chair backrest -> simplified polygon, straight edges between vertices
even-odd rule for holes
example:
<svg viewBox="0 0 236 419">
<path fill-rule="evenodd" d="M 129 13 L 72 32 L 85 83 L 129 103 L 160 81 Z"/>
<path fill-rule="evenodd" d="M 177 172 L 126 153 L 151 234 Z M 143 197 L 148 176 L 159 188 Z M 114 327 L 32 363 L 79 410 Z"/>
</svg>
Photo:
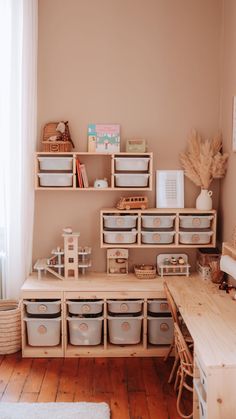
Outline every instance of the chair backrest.
<svg viewBox="0 0 236 419">
<path fill-rule="evenodd" d="M 187 375 L 193 377 L 193 358 L 191 353 L 188 347 L 180 328 L 177 323 L 174 323 L 175 343 L 180 359 L 180 362 L 183 369 Z"/>
<path fill-rule="evenodd" d="M 166 282 L 164 282 L 163 287 L 164 285 L 164 289 L 169 306 L 174 322 L 180 325 L 178 314 L 178 312 L 177 307 L 169 289 L 169 288 Z"/>
</svg>

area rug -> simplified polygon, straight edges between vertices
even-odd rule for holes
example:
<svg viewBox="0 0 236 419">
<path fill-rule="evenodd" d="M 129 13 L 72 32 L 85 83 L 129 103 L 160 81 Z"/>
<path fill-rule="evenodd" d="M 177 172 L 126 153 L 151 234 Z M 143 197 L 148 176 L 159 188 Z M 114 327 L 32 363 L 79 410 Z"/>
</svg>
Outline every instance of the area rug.
<svg viewBox="0 0 236 419">
<path fill-rule="evenodd" d="M 0 405 L 0 419 L 110 419 L 110 411 L 109 406 L 105 403 L 90 403 L 82 402 L 66 403 L 62 402 L 54 403 L 6 403 L 2 402 Z"/>
</svg>

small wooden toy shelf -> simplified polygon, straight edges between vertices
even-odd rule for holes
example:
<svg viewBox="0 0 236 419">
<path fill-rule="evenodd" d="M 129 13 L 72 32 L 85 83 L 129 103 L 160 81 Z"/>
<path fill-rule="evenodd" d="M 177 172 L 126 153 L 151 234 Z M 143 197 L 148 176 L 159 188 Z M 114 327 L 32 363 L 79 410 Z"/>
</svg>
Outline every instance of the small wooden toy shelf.
<svg viewBox="0 0 236 419">
<path fill-rule="evenodd" d="M 35 190 L 60 190 L 93 191 L 121 191 L 119 190 L 133 191 L 152 190 L 153 153 L 115 153 L 111 154 L 105 153 L 75 152 L 62 152 L 58 153 L 42 152 L 37 152 L 35 156 Z M 86 167 L 86 171 L 89 183 L 89 187 L 79 187 L 77 172 L 77 160 Z M 94 181 L 97 179 L 104 179 L 105 177 L 109 187 L 94 188 Z"/>
</svg>

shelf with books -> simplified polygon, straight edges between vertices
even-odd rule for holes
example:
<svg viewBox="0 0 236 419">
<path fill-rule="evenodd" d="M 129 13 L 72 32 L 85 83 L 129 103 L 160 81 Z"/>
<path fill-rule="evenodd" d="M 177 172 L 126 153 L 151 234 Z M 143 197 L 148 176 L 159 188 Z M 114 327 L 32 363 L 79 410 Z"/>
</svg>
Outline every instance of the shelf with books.
<svg viewBox="0 0 236 419">
<path fill-rule="evenodd" d="M 101 191 L 122 190 L 131 191 L 152 190 L 152 153 L 107 153 L 85 152 L 52 153 L 48 152 L 37 152 L 35 159 L 35 190 L 68 190 L 91 191 Z"/>
</svg>

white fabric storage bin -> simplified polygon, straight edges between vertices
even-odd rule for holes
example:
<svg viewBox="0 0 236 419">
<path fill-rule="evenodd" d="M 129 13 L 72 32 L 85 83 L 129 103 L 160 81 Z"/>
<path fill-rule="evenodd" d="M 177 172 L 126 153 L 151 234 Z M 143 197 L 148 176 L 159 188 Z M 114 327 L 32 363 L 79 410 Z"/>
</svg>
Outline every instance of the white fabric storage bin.
<svg viewBox="0 0 236 419">
<path fill-rule="evenodd" d="M 69 329 L 69 340 L 72 345 L 98 345 L 101 343 L 102 335 L 102 331 L 103 317 L 95 318 L 79 318 L 67 317 Z"/>
<path fill-rule="evenodd" d="M 148 339 L 149 343 L 157 345 L 168 345 L 172 343 L 173 339 L 174 328 L 173 325 L 173 319 L 170 317 L 153 317 L 149 316 L 148 319 Z"/>
<path fill-rule="evenodd" d="M 180 232 L 179 235 L 179 242 L 182 244 L 209 244 L 211 240 L 213 233 L 212 231 L 208 232 Z"/>
<path fill-rule="evenodd" d="M 172 228 L 174 223 L 175 215 L 142 215 L 141 220 L 142 218 L 142 227 L 145 228 Z"/>
<path fill-rule="evenodd" d="M 24 320 L 27 326 L 27 330 L 28 344 L 31 346 L 54 346 L 59 345 L 60 341 L 61 329 L 61 317 L 50 319 L 43 318 L 39 319 L 35 318 L 29 318 L 25 317 Z"/>
<path fill-rule="evenodd" d="M 120 345 L 125 344 L 137 344 L 141 341 L 141 337 L 142 323 L 143 317 L 114 317 L 108 316 L 108 322 L 109 340 L 112 344 L 116 344 Z"/>
<path fill-rule="evenodd" d="M 151 244 L 168 244 L 173 243 L 174 239 L 175 232 L 163 232 L 159 231 L 159 232 L 142 231 L 141 234 L 141 239 L 142 243 Z"/>
<path fill-rule="evenodd" d="M 194 228 L 198 229 L 209 228 L 210 226 L 211 221 L 213 218 L 213 216 L 209 215 L 181 215 L 179 216 L 180 222 L 180 227 L 185 228 Z"/>
<path fill-rule="evenodd" d="M 208 418 L 207 411 L 207 401 L 206 397 L 207 397 L 204 389 L 201 383 L 200 379 L 193 378 L 193 384 L 197 394 L 198 399 L 199 411 L 199 419 L 206 419 Z"/>
<path fill-rule="evenodd" d="M 118 187 L 147 187 L 148 185 L 149 178 L 149 174 L 114 174 L 115 178 L 115 186 Z"/>
<path fill-rule="evenodd" d="M 142 310 L 143 304 L 143 300 L 107 300 L 108 307 L 108 311 L 111 313 L 115 313 L 119 314 L 126 313 L 140 313 Z"/>
<path fill-rule="evenodd" d="M 38 157 L 39 164 L 40 170 L 51 171 L 62 170 L 67 171 L 71 170 L 72 172 L 73 164 L 73 158 L 71 157 Z"/>
<path fill-rule="evenodd" d="M 42 173 L 38 174 L 40 186 L 51 187 L 68 187 L 73 185 L 73 174 L 67 173 Z"/>
<path fill-rule="evenodd" d="M 107 228 L 135 228 L 138 216 L 136 215 L 105 215 L 103 216 L 104 222 L 104 227 Z"/>
<path fill-rule="evenodd" d="M 148 312 L 153 313 L 170 313 L 170 310 L 169 305 L 166 299 L 157 299 L 153 300 L 148 300 Z"/>
<path fill-rule="evenodd" d="M 76 301 L 68 300 L 67 304 L 68 304 L 69 313 L 72 314 L 85 314 L 83 315 L 97 314 L 101 313 L 103 310 L 103 301 L 79 301 L 81 300 Z"/>
<path fill-rule="evenodd" d="M 45 300 L 29 301 L 25 300 L 24 303 L 26 307 L 26 311 L 28 314 L 35 315 L 41 315 L 46 316 L 48 315 L 59 314 L 61 310 L 61 301 L 59 300 L 53 301 Z"/>
<path fill-rule="evenodd" d="M 147 157 L 115 157 L 115 169 L 119 171 L 147 171 L 148 169 L 149 160 L 151 160 Z"/>
<path fill-rule="evenodd" d="M 137 231 L 126 232 L 124 231 L 118 231 L 114 232 L 104 232 L 104 242 L 109 244 L 118 244 L 122 243 L 127 244 L 135 243 L 137 239 Z"/>
</svg>

